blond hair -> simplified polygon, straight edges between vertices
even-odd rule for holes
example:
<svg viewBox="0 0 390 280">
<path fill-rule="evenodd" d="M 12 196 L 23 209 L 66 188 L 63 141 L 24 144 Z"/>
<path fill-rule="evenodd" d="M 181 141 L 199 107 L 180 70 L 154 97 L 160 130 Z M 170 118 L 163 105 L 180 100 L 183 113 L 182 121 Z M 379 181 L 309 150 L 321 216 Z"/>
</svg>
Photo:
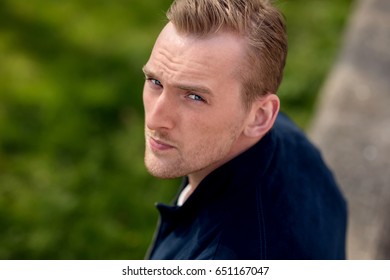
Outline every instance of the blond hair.
<svg viewBox="0 0 390 280">
<path fill-rule="evenodd" d="M 270 93 L 276 93 L 283 76 L 283 71 L 287 54 L 287 37 L 285 24 L 283 15 L 268 1 L 264 0 L 175 0 L 172 4 L 167 13 L 167 17 L 175 26 L 178 31 L 181 32 L 204 36 L 223 30 L 235 32 L 244 37 L 247 43 L 247 59 L 244 64 L 244 68 L 239 70 L 242 80 L 244 96 L 244 103 L 248 108 L 257 97 Z"/>
</svg>

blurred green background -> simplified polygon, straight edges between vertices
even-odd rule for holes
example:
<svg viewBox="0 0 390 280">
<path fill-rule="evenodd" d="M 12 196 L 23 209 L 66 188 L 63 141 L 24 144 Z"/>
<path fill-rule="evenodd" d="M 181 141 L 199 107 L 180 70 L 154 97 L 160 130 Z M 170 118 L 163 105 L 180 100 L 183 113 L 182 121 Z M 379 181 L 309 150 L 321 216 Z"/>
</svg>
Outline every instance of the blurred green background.
<svg viewBox="0 0 390 280">
<path fill-rule="evenodd" d="M 171 0 L 60 1 L 40 0 L 27 1 L 17 0 L 0 0 L 0 259 L 142 259 L 152 237 L 158 215 L 153 203 L 157 201 L 169 202 L 176 191 L 178 180 L 158 180 L 147 174 L 143 164 L 143 152 L 144 148 L 142 95 L 143 77 L 141 68 L 147 59 L 156 37 L 165 23 L 165 12 Z M 304 128 L 310 121 L 318 91 L 336 56 L 342 39 L 342 31 L 351 9 L 352 0 L 337 0 L 279 1 L 278 6 L 285 14 L 288 26 L 290 50 L 283 83 L 279 92 L 284 110 Z"/>
</svg>

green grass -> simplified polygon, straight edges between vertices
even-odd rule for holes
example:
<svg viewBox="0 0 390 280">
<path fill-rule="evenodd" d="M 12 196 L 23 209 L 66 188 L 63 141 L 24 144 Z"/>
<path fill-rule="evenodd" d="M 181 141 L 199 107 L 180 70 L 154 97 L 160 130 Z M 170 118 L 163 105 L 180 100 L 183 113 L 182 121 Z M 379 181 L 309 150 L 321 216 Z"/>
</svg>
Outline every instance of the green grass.
<svg viewBox="0 0 390 280">
<path fill-rule="evenodd" d="M 143 111 L 141 98 L 143 79 L 140 69 L 146 61 L 154 41 L 165 21 L 164 13 L 171 1 L 142 0 L 132 1 L 94 1 L 2 0 L 0 4 L 0 247 L 0 259 L 139 259 L 143 257 L 151 239 L 157 219 L 157 212 L 153 206 L 155 201 L 169 202 L 176 189 L 177 181 L 158 180 L 148 175 L 143 165 Z M 336 56 L 351 0 L 333 1 L 285 1 L 278 4 L 285 14 L 288 22 L 290 50 L 283 84 L 280 89 L 283 110 L 287 112 L 303 127 L 310 121 L 318 91 Z"/>
</svg>

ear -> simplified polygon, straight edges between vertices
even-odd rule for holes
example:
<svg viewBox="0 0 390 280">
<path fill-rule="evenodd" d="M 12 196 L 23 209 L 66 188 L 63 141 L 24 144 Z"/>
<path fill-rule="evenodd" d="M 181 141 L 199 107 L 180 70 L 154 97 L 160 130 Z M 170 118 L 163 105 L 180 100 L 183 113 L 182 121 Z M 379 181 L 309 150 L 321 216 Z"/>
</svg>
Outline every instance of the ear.
<svg viewBox="0 0 390 280">
<path fill-rule="evenodd" d="M 276 119 L 280 106 L 280 100 L 276 94 L 269 93 L 266 95 L 261 97 L 254 101 L 250 110 L 248 121 L 244 131 L 244 134 L 249 137 L 256 138 L 260 138 L 264 136 L 272 127 Z"/>
</svg>

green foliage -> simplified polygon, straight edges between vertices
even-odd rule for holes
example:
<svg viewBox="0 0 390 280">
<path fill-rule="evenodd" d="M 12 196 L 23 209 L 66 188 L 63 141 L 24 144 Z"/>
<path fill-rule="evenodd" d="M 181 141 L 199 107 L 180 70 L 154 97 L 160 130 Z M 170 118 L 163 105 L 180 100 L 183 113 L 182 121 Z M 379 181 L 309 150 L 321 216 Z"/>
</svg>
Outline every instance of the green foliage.
<svg viewBox="0 0 390 280">
<path fill-rule="evenodd" d="M 118 1 L 93 1 L 1 0 L 0 8 L 0 259 L 142 259 L 149 244 L 157 219 L 157 212 L 153 206 L 155 201 L 169 202 L 176 190 L 177 181 L 157 180 L 148 175 L 143 165 L 143 152 L 144 148 L 142 94 L 143 76 L 140 70 L 147 59 L 154 41 L 165 21 L 164 13 L 171 1 L 166 0 Z M 290 37 L 290 52 L 284 81 L 280 91 L 284 109 L 304 125 L 310 117 L 317 92 L 333 60 L 351 0 L 335 1 L 286 1 L 279 4 L 287 18 Z"/>
<path fill-rule="evenodd" d="M 308 1 L 302 0 L 289 1 L 285 0 L 279 2 L 279 7 L 285 15 L 287 23 L 287 27 L 289 38 L 289 51 L 284 76 L 285 76 L 278 93 L 282 102 L 282 110 L 288 112 L 298 124 L 304 129 L 310 121 L 318 94 L 322 84 L 336 57 L 336 53 L 342 42 L 342 34 L 343 28 L 351 7 L 352 0 L 327 0 L 329 1 L 317 0 Z"/>
</svg>

